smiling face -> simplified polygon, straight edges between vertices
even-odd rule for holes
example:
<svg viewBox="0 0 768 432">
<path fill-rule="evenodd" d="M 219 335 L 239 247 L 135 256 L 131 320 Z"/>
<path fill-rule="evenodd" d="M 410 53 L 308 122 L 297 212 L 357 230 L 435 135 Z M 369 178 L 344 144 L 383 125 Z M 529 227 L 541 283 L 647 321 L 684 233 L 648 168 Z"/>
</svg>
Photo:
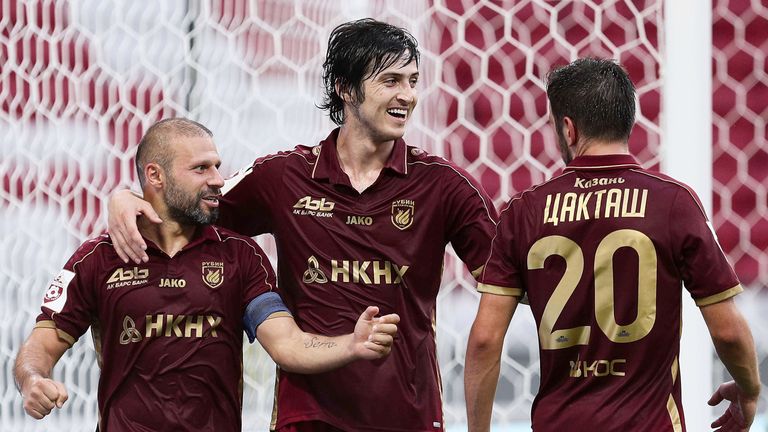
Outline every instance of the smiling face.
<svg viewBox="0 0 768 432">
<path fill-rule="evenodd" d="M 174 153 L 170 168 L 167 172 L 167 179 L 164 190 L 164 200 L 171 218 L 184 225 L 190 225 L 209 224 L 214 222 L 218 216 L 218 201 L 224 181 L 218 170 L 220 159 L 214 143 L 210 137 L 176 137 L 180 141 L 173 146 Z"/>
<path fill-rule="evenodd" d="M 405 132 L 405 127 L 418 101 L 416 86 L 419 75 L 418 66 L 414 60 L 404 65 L 399 62 L 375 75 L 364 80 L 362 87 L 363 93 L 360 101 L 349 101 L 345 103 L 346 115 L 345 127 L 359 128 L 375 142 L 382 142 L 391 141 L 402 137 Z"/>
</svg>

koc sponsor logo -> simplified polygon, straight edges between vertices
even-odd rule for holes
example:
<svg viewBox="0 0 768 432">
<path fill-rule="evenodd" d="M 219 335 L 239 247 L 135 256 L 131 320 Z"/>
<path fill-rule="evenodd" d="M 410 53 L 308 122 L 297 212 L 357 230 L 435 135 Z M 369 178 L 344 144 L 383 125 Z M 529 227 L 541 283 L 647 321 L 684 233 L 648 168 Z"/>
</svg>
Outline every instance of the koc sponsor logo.
<svg viewBox="0 0 768 432">
<path fill-rule="evenodd" d="M 625 376 L 626 359 L 599 360 L 589 361 L 576 359 L 576 361 L 570 361 L 570 369 L 569 376 L 575 378 L 584 378 L 592 376 L 596 377 L 613 376 Z"/>
</svg>

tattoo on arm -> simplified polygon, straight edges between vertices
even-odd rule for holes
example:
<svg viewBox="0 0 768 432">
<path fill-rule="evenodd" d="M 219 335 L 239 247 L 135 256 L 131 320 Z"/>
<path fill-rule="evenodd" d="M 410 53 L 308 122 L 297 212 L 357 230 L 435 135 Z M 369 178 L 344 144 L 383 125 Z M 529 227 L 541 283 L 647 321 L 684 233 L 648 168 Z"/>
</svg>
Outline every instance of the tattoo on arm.
<svg viewBox="0 0 768 432">
<path fill-rule="evenodd" d="M 313 337 L 309 340 L 304 342 L 304 348 L 332 348 L 337 346 L 337 343 L 332 341 L 322 341 L 317 337 Z"/>
</svg>

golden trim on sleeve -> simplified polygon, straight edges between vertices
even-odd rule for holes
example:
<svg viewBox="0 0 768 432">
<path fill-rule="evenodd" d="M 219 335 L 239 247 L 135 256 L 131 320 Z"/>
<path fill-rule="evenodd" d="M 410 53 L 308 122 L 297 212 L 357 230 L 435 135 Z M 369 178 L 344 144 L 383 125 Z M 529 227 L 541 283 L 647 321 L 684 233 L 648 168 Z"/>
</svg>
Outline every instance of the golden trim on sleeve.
<svg viewBox="0 0 768 432">
<path fill-rule="evenodd" d="M 476 279 L 478 279 L 481 275 L 484 269 L 484 265 L 481 265 L 481 266 L 471 272 L 472 276 Z"/>
<path fill-rule="evenodd" d="M 523 289 L 517 288 L 503 287 L 489 284 L 479 283 L 477 286 L 477 291 L 482 293 L 486 293 L 500 295 L 522 297 L 523 295 Z"/>
<path fill-rule="evenodd" d="M 739 284 L 727 290 L 714 295 L 695 300 L 696 305 L 699 307 L 705 306 L 717 303 L 723 301 L 736 295 L 743 292 L 743 287 Z"/>
<path fill-rule="evenodd" d="M 269 319 L 283 317 L 287 317 L 291 318 L 294 316 L 288 312 L 283 311 L 279 311 L 271 314 L 265 319 L 265 321 Z"/>
<path fill-rule="evenodd" d="M 42 320 L 35 324 L 34 328 L 44 328 L 55 329 L 59 338 L 64 341 L 68 343 L 70 347 L 74 345 L 76 341 L 76 339 L 67 333 L 62 330 L 58 328 L 53 320 Z"/>
</svg>

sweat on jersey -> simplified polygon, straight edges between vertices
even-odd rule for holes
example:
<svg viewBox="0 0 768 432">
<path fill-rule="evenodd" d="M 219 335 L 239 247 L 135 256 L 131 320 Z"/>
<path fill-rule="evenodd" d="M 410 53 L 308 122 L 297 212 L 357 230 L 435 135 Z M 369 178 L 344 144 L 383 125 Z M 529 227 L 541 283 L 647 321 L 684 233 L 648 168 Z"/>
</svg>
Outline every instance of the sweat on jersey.
<svg viewBox="0 0 768 432">
<path fill-rule="evenodd" d="M 538 432 L 557 432 L 567 430 L 613 432 L 653 431 L 658 432 L 684 432 L 678 359 L 681 328 L 682 281 L 699 307 L 719 302 L 740 293 L 743 289 L 718 244 L 697 196 L 690 188 L 665 175 L 642 169 L 631 155 L 581 156 L 571 161 L 562 175 L 514 196 L 502 213 L 478 290 L 485 293 L 520 296 L 526 292 L 539 331 L 541 385 L 532 407 L 533 429 Z"/>
</svg>

